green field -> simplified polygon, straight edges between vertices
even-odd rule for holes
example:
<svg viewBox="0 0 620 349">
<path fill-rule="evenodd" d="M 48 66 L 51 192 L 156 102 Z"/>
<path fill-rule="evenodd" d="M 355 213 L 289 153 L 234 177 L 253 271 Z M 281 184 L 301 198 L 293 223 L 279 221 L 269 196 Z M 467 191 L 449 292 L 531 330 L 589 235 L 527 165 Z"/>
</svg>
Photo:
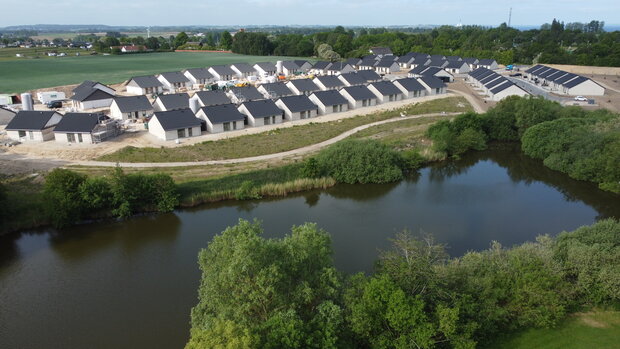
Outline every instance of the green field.
<svg viewBox="0 0 620 349">
<path fill-rule="evenodd" d="M 291 59 L 291 57 L 263 56 L 250 56 L 225 53 L 192 53 L 178 52 L 176 53 L 158 53 L 102 56 L 58 57 L 51 59 L 28 59 L 4 61 L 0 61 L 0 93 L 18 93 L 35 89 L 81 83 L 85 80 L 93 80 L 108 84 L 119 83 L 133 76 L 180 70 L 187 68 L 206 67 L 213 65 L 245 62 L 250 63 Z"/>
<path fill-rule="evenodd" d="M 513 335 L 508 338 L 494 342 L 487 346 L 488 349 L 500 348 L 523 349 L 580 349 L 584 348 L 599 349 L 616 348 L 620 347 L 620 312 L 616 311 L 599 311 L 595 312 L 576 314 L 570 316 L 556 328 L 550 329 L 532 329 Z"/>
</svg>

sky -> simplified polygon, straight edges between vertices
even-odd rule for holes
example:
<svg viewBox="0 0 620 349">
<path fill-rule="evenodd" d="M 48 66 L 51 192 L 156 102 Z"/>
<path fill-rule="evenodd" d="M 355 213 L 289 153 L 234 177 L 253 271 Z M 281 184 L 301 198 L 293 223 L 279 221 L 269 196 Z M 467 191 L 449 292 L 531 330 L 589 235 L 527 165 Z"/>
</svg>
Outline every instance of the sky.
<svg viewBox="0 0 620 349">
<path fill-rule="evenodd" d="M 122 26 L 221 25 L 232 26 L 255 25 L 318 25 L 371 26 L 443 24 L 454 25 L 458 24 L 495 26 L 508 21 L 509 10 L 512 6 L 512 26 L 537 25 L 550 22 L 554 18 L 567 22 L 588 22 L 592 20 L 602 20 L 609 24 L 620 24 L 620 1 L 616 0 L 521 0 L 517 1 L 499 0 L 228 0 L 179 1 L 161 0 L 112 0 L 96 1 L 74 0 L 28 0 L 27 12 L 18 11 L 19 16 L 2 16 L 0 26 L 39 24 L 101 24 Z M 14 0 L 0 0 L 0 8 L 15 6 Z"/>
</svg>

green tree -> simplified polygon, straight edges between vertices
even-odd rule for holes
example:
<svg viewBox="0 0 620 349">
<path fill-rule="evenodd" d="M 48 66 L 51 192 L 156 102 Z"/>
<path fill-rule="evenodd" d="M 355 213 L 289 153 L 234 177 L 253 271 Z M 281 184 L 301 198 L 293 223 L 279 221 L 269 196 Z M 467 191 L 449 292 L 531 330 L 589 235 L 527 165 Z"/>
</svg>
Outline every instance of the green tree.
<svg viewBox="0 0 620 349">
<path fill-rule="evenodd" d="M 188 35 L 184 32 L 179 32 L 174 39 L 173 44 L 173 46 L 175 49 L 181 46 L 186 44 L 189 40 L 189 39 Z"/>
<path fill-rule="evenodd" d="M 233 38 L 229 31 L 223 31 L 221 35 L 219 44 L 220 44 L 221 47 L 227 50 L 231 49 L 233 42 Z"/>
<path fill-rule="evenodd" d="M 85 209 L 85 204 L 82 198 L 79 187 L 86 181 L 86 176 L 77 173 L 66 169 L 57 168 L 51 171 L 46 177 L 43 194 L 45 201 L 46 212 L 52 223 L 56 228 L 61 228 L 78 221 L 82 219 Z"/>
</svg>

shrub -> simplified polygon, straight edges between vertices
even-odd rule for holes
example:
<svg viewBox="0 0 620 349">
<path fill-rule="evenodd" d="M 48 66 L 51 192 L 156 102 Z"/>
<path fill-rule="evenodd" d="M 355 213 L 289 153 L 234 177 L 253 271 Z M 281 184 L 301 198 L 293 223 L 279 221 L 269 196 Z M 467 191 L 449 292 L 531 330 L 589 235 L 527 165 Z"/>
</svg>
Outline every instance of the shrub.
<svg viewBox="0 0 620 349">
<path fill-rule="evenodd" d="M 243 181 L 237 190 L 235 194 L 235 199 L 238 200 L 243 200 L 260 199 L 261 197 L 259 193 L 257 188 L 254 185 L 252 181 Z"/>
<path fill-rule="evenodd" d="M 91 210 L 100 210 L 109 208 L 112 202 L 112 194 L 110 185 L 105 178 L 97 177 L 87 178 L 79 187 L 80 195 L 85 205 Z"/>
<path fill-rule="evenodd" d="M 81 195 L 79 187 L 86 181 L 86 176 L 77 173 L 69 170 L 56 168 L 47 175 L 44 187 L 44 196 L 46 212 L 53 226 L 60 228 L 68 225 L 80 220 L 85 210 L 85 204 Z"/>
</svg>

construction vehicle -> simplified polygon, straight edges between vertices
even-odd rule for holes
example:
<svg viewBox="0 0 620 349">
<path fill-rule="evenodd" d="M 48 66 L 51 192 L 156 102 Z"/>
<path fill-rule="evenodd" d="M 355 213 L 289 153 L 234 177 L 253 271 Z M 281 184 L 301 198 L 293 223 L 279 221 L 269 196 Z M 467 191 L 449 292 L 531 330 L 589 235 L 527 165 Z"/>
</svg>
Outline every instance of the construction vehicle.
<svg viewBox="0 0 620 349">
<path fill-rule="evenodd" d="M 506 67 L 507 72 L 508 71 L 512 71 L 514 69 L 514 65 L 512 64 L 508 65 Z"/>
</svg>

